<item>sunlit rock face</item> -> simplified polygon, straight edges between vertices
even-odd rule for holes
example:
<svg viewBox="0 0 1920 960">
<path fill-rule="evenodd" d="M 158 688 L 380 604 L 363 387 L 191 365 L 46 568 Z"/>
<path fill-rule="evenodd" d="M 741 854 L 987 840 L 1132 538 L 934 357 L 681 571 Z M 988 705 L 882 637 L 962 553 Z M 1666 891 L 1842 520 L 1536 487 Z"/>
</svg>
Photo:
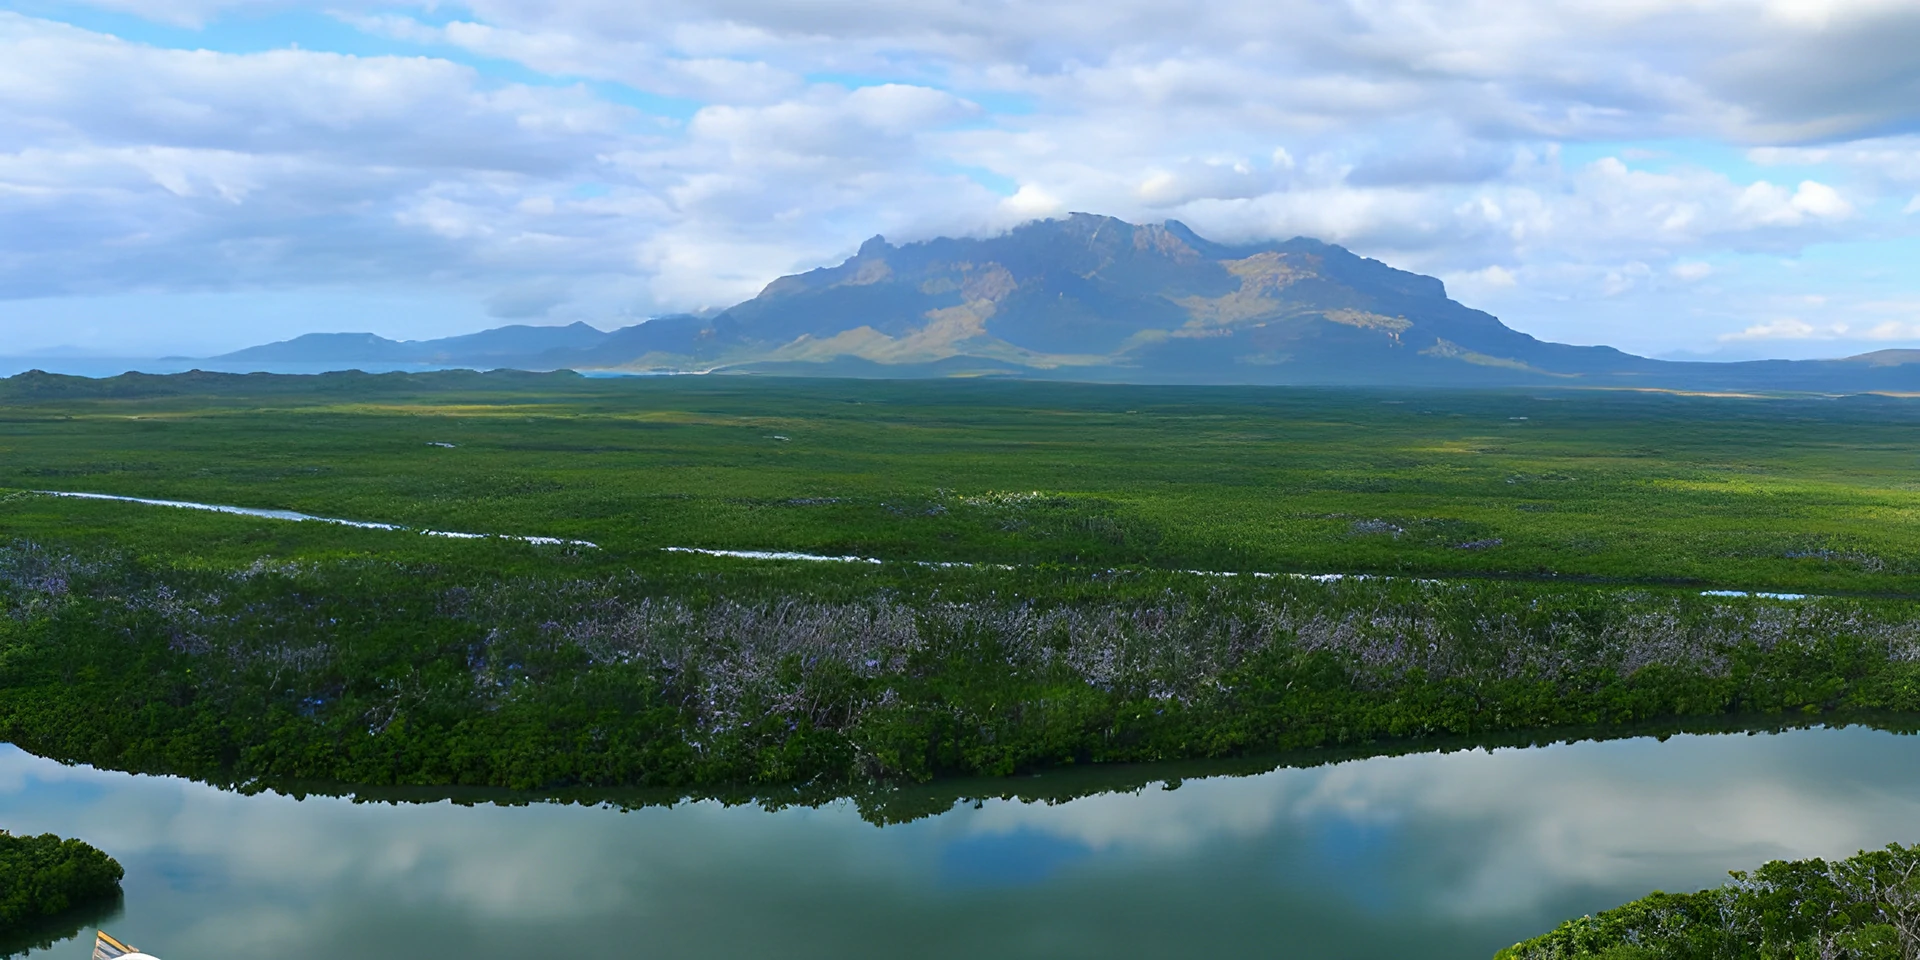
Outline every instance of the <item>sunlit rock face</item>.
<svg viewBox="0 0 1920 960">
<path fill-rule="evenodd" d="M 645 943 L 647 956 L 885 957 L 1254 955 L 1285 942 L 1289 956 L 1483 958 L 1566 917 L 1606 908 L 1656 889 L 1695 890 L 1774 857 L 1840 856 L 1913 836 L 1920 814 L 1920 741 L 1854 728 L 1758 736 L 1698 736 L 1382 758 L 1041 803 L 990 800 L 903 825 L 875 828 L 850 804 L 776 811 L 702 803 L 627 811 L 579 806 L 405 805 L 223 793 L 194 783 L 70 768 L 0 748 L 0 816 L 13 831 L 83 836 L 127 865 L 125 913 L 102 925 L 161 957 L 587 956 L 611 943 Z"/>
</svg>

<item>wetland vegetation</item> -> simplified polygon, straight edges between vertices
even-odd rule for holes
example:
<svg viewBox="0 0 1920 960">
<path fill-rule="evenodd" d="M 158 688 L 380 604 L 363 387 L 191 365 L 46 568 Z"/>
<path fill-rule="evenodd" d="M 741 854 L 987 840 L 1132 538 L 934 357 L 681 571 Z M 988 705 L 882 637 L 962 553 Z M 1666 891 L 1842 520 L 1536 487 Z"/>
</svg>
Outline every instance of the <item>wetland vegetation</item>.
<svg viewBox="0 0 1920 960">
<path fill-rule="evenodd" d="M 1897 398 L 1759 399 L 1616 392 L 1404 393 L 1312 389 L 1144 387 L 1005 382 L 784 381 L 749 378 L 586 379 L 565 374 L 447 374 L 125 377 L 99 381 L 26 374 L 0 383 L 0 485 L 16 490 L 72 490 L 264 507 L 427 528 L 574 537 L 626 554 L 671 546 L 786 550 L 895 559 L 1190 569 L 1549 577 L 1814 592 L 1916 593 L 1920 539 L 1913 520 L 1920 406 Z M 435 560 L 431 544 L 330 539 L 307 527 L 218 525 L 187 515 L 132 521 L 130 510 L 16 502 L 0 518 L 16 534 L 57 531 L 64 540 L 228 563 L 338 549 Z"/>
<path fill-rule="evenodd" d="M 1065 764 L 1162 760 L 1426 736 L 1475 734 L 1733 713 L 1903 712 L 1920 707 L 1920 625 L 1898 601 L 1843 599 L 1784 602 L 1509 582 L 1227 578 L 1163 571 L 994 570 L 828 564 L 769 570 L 749 561 L 705 557 L 617 571 L 591 564 L 493 579 L 485 571 L 541 561 L 537 548 L 481 543 L 432 567 L 362 557 L 228 569 L 173 566 L 18 543 L 0 552 L 9 616 L 0 653 L 0 734 L 36 752 L 122 768 L 236 780 L 324 779 L 369 784 L 713 787 L 810 783 L 837 789 L 872 780 L 1006 774 Z"/>
<path fill-rule="evenodd" d="M 1735 871 L 1727 885 L 1690 894 L 1657 893 L 1611 910 L 1569 921 L 1551 932 L 1502 951 L 1495 960 L 1717 960 L 1721 958 L 1846 958 L 1850 960 L 1906 960 L 1920 954 L 1920 849 L 1894 844 L 1841 860 L 1772 861 L 1751 872 Z"/>
<path fill-rule="evenodd" d="M 0 955 L 9 956 L 70 937 L 82 924 L 92 919 L 100 907 L 118 900 L 123 872 L 121 865 L 101 851 L 81 841 L 52 835 L 16 836 L 0 830 Z"/>
<path fill-rule="evenodd" d="M 0 382 L 0 736 L 45 756 L 235 784 L 487 785 L 550 790 L 647 786 L 684 794 L 828 797 L 870 785 L 1086 765 L 1599 729 L 1739 716 L 1775 723 L 1870 715 L 1899 723 L 1920 709 L 1920 527 L 1914 526 L 1920 407 L 1905 399 L 1710 397 L 1612 391 L 1464 393 L 1112 386 L 1000 382 L 878 382 L 448 373 L 411 375 L 125 377 L 99 381 L 31 375 Z M 34 491 L 88 492 L 268 508 L 410 528 L 370 529 L 47 496 Z M 878 564 L 770 561 L 672 551 L 687 548 L 870 557 Z M 590 541 L 594 546 L 419 536 L 421 529 Z"/>
</svg>

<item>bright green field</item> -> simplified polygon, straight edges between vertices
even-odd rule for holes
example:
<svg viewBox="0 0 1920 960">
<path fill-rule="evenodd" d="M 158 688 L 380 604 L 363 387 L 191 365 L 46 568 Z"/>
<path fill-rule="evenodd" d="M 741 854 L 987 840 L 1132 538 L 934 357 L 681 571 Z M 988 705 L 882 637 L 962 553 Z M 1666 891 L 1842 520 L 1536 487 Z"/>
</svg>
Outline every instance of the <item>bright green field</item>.
<svg viewBox="0 0 1920 960">
<path fill-rule="evenodd" d="M 1756 399 L 1613 392 L 1411 393 L 941 381 L 889 382 L 706 378 L 595 380 L 561 376 L 447 374 L 214 379 L 182 394 L 181 380 L 0 380 L 0 488 L 83 491 L 266 507 L 451 530 L 587 538 L 616 556 L 666 546 L 852 553 L 888 558 L 1319 572 L 1366 571 L 1580 577 L 1759 589 L 1920 594 L 1920 401 L 1886 398 Z M 419 537 L 36 497 L 0 500 L 0 533 L 241 560 L 318 549 L 434 549 Z"/>
</svg>

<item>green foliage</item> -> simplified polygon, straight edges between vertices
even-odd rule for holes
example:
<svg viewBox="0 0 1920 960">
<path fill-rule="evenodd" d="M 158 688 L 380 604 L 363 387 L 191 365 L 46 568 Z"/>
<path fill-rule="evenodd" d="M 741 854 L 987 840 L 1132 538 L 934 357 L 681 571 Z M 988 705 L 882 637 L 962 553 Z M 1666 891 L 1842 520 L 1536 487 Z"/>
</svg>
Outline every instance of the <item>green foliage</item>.
<svg viewBox="0 0 1920 960">
<path fill-rule="evenodd" d="M 266 507 L 428 528 L 574 537 L 632 554 L 669 546 L 802 551 L 899 559 L 1195 569 L 1555 577 L 1812 592 L 1920 593 L 1920 532 L 1912 487 L 1920 405 L 1878 396 L 1815 400 L 1696 397 L 1591 391 L 1474 393 L 1117 386 L 1012 382 L 872 382 L 680 377 L 598 380 L 562 375 L 448 373 L 295 377 L 16 378 L 0 382 L 0 488 L 87 491 Z M 0 532 L 243 563 L 352 549 L 431 558 L 393 535 L 251 521 L 221 526 L 132 506 L 23 498 L 0 503 Z"/>
<path fill-rule="evenodd" d="M 1495 960 L 1596 960 L 1631 957 L 1690 960 L 1909 960 L 1920 955 L 1920 847 L 1893 845 L 1844 860 L 1773 861 L 1751 873 L 1736 872 L 1724 888 L 1679 895 L 1658 892 L 1610 911 L 1569 921 L 1547 934 L 1501 951 Z"/>
<path fill-rule="evenodd" d="M 0 941 L 35 926 L 36 922 L 118 896 L 123 869 L 114 859 L 81 841 L 48 834 L 36 836 L 14 836 L 0 830 Z"/>
<path fill-rule="evenodd" d="M 1503 582 L 1224 577 L 1149 570 L 933 568 L 912 564 L 772 564 L 677 554 L 614 558 L 496 542 L 447 543 L 431 565 L 360 556 L 282 565 L 169 565 L 119 554 L 66 552 L 18 540 L 0 547 L 0 736 L 41 754 L 119 768 L 180 773 L 223 782 L 331 781 L 370 785 L 449 784 L 542 788 L 648 786 L 700 792 L 804 784 L 844 791 L 868 782 L 1011 773 L 1067 765 L 1237 756 L 1266 751 L 1735 715 L 1790 717 L 1914 710 L 1920 697 L 1920 621 L 1905 601 L 1720 599 L 1689 592 Z"/>
<path fill-rule="evenodd" d="M 950 806 L 952 795 L 912 783 L 1052 767 L 1239 757 L 1306 748 L 1325 758 L 1486 738 L 1605 734 L 1701 717 L 1768 725 L 1920 713 L 1920 553 L 1912 477 L 1920 407 L 1881 397 L 1822 401 L 1591 393 L 1414 393 L 973 382 L 896 383 L 453 373 L 333 377 L 19 378 L 1 382 L 0 518 L 0 737 L 47 756 L 245 786 L 350 784 L 355 791 L 497 787 L 811 799 L 852 792 L 874 820 L 906 819 Z M 1718 891 L 1649 897 L 1509 949 L 1504 958 L 1914 957 L 1912 851 L 1896 847 L 1837 863 L 1770 864 Z M 481 541 L 39 496 L 39 488 L 270 507 L 421 528 L 586 539 L 599 550 Z M 886 564 L 765 563 L 661 551 L 676 546 L 864 555 Z M 1829 594 L 1798 601 L 1701 596 L 1703 586 Z M 1336 580 L 1195 574 L 1383 573 Z M 7 905 L 27 894 L 6 859 Z"/>
<path fill-rule="evenodd" d="M 929 381 L 905 383 L 453 373 L 328 377 L 18 378 L 0 384 L 0 595 L 0 736 L 49 756 L 220 780 L 724 790 L 806 784 L 820 789 L 1105 762 L 1162 760 L 1739 715 L 1810 718 L 1920 706 L 1915 593 L 1920 540 L 1909 483 L 1920 409 L 1888 398 L 1806 401 L 1589 393 L 1431 393 Z M 260 506 L 428 529 L 579 538 L 599 549 L 478 541 L 37 495 L 41 488 Z M 666 552 L 670 546 L 865 555 L 886 564 L 765 563 Z M 1700 597 L 1706 585 L 1860 595 L 1794 602 Z M 1388 573 L 1333 582 L 1275 575 Z"/>
</svg>

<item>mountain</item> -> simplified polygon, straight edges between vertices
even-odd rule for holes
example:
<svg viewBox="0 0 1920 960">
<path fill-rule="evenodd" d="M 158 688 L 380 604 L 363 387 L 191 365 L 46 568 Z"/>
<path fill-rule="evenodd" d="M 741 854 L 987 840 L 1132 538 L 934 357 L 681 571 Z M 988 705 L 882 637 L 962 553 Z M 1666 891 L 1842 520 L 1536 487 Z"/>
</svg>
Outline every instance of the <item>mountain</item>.
<svg viewBox="0 0 1920 960">
<path fill-rule="evenodd" d="M 604 342 L 572 357 L 577 364 L 627 369 L 741 368 L 793 372 L 1012 372 L 1105 379 L 1196 382 L 1474 383 L 1636 372 L 1656 363 L 1602 347 L 1575 347 L 1539 341 L 1448 298 L 1440 281 L 1357 256 L 1340 247 L 1307 239 L 1237 246 L 1208 241 L 1177 221 L 1141 226 L 1106 217 L 1076 214 L 1064 220 L 1037 221 L 991 239 L 939 239 L 897 247 L 876 236 L 840 265 L 774 280 L 755 298 L 709 318 L 669 317 L 616 331 Z"/>
<path fill-rule="evenodd" d="M 370 333 L 311 333 L 288 340 L 252 347 L 209 359 L 228 361 L 343 363 L 380 362 L 413 362 L 411 343 L 390 340 Z"/>
<path fill-rule="evenodd" d="M 1067 218 L 1035 221 L 991 239 L 943 238 L 897 246 L 875 236 L 844 263 L 774 280 L 758 296 L 713 315 L 672 315 L 605 333 L 589 326 L 504 328 L 439 340 L 400 343 L 365 334 L 316 334 L 229 354 L 219 360 L 345 363 L 426 363 L 547 370 L 563 368 L 629 371 L 700 370 L 870 376 L 1004 375 L 1139 382 L 1482 386 L 1545 385 L 1849 392 L 1920 390 L 1920 351 L 1882 351 L 1842 361 L 1660 362 L 1605 347 L 1572 346 L 1538 340 L 1449 298 L 1441 281 L 1395 268 L 1313 239 L 1233 245 L 1208 241 L 1177 221 L 1139 225 L 1104 216 L 1073 214 Z"/>
<path fill-rule="evenodd" d="M 424 341 L 394 341 L 369 333 L 318 333 L 249 348 L 209 359 L 232 362 L 307 363 L 400 363 L 513 367 L 536 362 L 542 355 L 555 352 L 574 353 L 600 345 L 610 335 L 587 324 L 579 322 L 565 326 L 511 325 L 471 334 Z"/>
</svg>

